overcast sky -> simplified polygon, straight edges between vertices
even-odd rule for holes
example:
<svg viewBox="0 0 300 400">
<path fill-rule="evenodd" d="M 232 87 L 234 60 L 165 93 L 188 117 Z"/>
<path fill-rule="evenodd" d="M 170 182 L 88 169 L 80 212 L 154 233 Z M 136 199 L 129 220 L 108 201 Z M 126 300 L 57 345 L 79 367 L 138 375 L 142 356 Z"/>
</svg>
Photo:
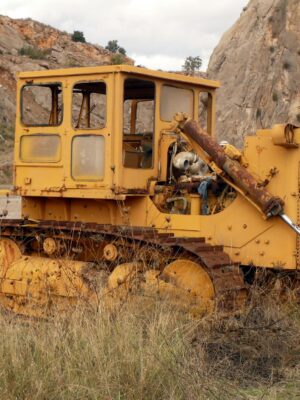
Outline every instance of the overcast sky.
<svg viewBox="0 0 300 400">
<path fill-rule="evenodd" d="M 200 56 L 203 60 L 203 69 L 205 69 L 210 55 L 223 33 L 238 19 L 243 7 L 247 5 L 248 0 L 0 0 L 0 14 L 16 18 L 31 18 L 68 32 L 76 30 L 83 31 L 87 41 L 105 46 L 109 40 L 117 39 L 119 43 L 136 62 L 149 68 L 169 70 L 180 70 L 185 58 L 189 56 Z"/>
</svg>

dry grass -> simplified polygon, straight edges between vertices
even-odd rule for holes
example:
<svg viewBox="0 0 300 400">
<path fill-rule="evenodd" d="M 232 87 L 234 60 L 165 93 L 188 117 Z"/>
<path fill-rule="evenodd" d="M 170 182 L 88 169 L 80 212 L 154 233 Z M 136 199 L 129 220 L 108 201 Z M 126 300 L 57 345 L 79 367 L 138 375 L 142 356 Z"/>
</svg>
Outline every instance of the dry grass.
<svg viewBox="0 0 300 400">
<path fill-rule="evenodd" d="M 0 387 L 1 399 L 192 399 L 295 399 L 300 390 L 299 356 L 300 334 L 299 307 L 295 303 L 277 304 L 276 297 L 255 295 L 251 303 L 243 315 L 236 317 L 227 317 L 215 315 L 197 321 L 171 309 L 167 304 L 157 303 L 145 308 L 142 300 L 126 305 L 114 314 L 103 311 L 92 313 L 77 311 L 70 315 L 45 322 L 39 321 L 31 322 L 5 316 L 0 317 Z"/>
</svg>

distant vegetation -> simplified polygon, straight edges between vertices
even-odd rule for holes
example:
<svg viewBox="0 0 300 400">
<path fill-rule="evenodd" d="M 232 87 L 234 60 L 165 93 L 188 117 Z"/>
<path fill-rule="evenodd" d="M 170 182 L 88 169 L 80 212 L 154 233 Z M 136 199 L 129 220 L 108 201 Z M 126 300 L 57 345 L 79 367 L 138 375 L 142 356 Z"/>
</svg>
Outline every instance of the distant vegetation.
<svg viewBox="0 0 300 400">
<path fill-rule="evenodd" d="M 113 54 L 111 57 L 111 64 L 116 65 L 123 64 L 124 60 L 124 56 L 121 54 L 120 54 L 116 53 L 118 54 Z"/>
<path fill-rule="evenodd" d="M 113 53 L 118 53 L 124 56 L 126 56 L 126 50 L 122 47 L 119 46 L 118 41 L 119 40 L 110 40 L 112 41 L 108 41 L 108 43 L 106 47 L 104 48 L 106 49 Z"/>
<path fill-rule="evenodd" d="M 111 64 L 115 65 L 124 63 L 124 62 L 126 55 L 126 50 L 118 44 L 118 40 L 110 40 L 112 41 L 108 41 L 108 43 L 105 48 L 106 49 L 113 53 L 111 57 Z"/>
<path fill-rule="evenodd" d="M 82 31 L 79 31 L 75 30 L 71 36 L 72 41 L 77 42 L 87 43 L 86 42 L 86 40 Z"/>
<path fill-rule="evenodd" d="M 200 56 L 192 57 L 193 56 L 188 56 L 185 60 L 185 61 L 182 67 L 183 72 L 187 75 L 191 75 L 191 76 L 195 75 L 196 72 L 199 71 L 202 65 L 202 58 L 201 60 Z"/>
<path fill-rule="evenodd" d="M 50 52 L 50 49 L 41 49 L 34 46 L 24 46 L 26 47 L 22 47 L 19 51 L 19 55 L 23 56 L 27 56 L 33 59 L 46 59 Z"/>
</svg>

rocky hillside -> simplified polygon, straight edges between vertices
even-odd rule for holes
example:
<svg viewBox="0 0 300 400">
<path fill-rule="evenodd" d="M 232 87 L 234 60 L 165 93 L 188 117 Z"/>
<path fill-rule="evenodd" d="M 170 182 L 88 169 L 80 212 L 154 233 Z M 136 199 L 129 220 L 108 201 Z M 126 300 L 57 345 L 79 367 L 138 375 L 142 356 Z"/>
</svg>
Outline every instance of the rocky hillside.
<svg viewBox="0 0 300 400">
<path fill-rule="evenodd" d="M 16 78 L 16 73 L 20 71 L 38 70 L 69 67 L 82 66 L 103 65 L 112 63 L 113 54 L 106 50 L 101 46 L 73 41 L 70 34 L 58 30 L 30 19 L 21 19 L 17 20 L 4 16 L 0 16 L 0 183 L 10 181 L 14 124 L 15 114 Z M 132 64 L 132 60 L 125 57 L 124 62 Z"/>
<path fill-rule="evenodd" d="M 255 133 L 256 129 L 268 127 L 276 123 L 290 122 L 300 127 L 300 0 L 251 0 L 234 26 L 224 34 L 219 44 L 214 51 L 209 62 L 208 76 L 221 80 L 223 87 L 219 90 L 218 103 L 218 137 L 227 138 L 234 144 L 241 145 L 243 136 Z"/>
</svg>

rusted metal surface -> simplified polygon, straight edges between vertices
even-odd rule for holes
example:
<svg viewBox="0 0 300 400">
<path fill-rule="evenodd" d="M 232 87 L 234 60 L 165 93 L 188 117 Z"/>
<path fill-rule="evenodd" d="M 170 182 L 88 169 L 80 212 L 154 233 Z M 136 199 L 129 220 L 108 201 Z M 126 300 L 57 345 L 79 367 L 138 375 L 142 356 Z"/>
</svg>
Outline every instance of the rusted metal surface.
<svg viewBox="0 0 300 400">
<path fill-rule="evenodd" d="M 128 253 L 128 260 L 123 258 L 124 263 L 132 261 L 132 247 L 136 253 L 145 254 L 153 263 L 153 259 L 160 260 L 167 262 L 183 257 L 193 260 L 203 266 L 211 278 L 215 289 L 216 297 L 216 305 L 223 309 L 229 310 L 239 308 L 245 300 L 247 290 L 244 282 L 243 275 L 237 263 L 233 263 L 227 253 L 223 252 L 223 246 L 217 245 L 211 245 L 205 242 L 205 238 L 194 238 L 176 237 L 169 233 L 161 233 L 152 228 L 106 225 L 102 224 L 58 221 L 43 221 L 33 222 L 26 220 L 2 220 L 0 224 L 0 236 L 13 238 L 25 242 L 40 236 L 56 236 L 63 235 L 66 240 L 71 239 L 75 244 L 86 238 L 96 238 L 100 242 L 110 243 L 131 249 Z M 150 251 L 144 251 L 149 245 Z M 120 254 L 127 254 L 121 250 Z"/>
<path fill-rule="evenodd" d="M 248 195 L 250 199 L 259 206 L 266 216 L 268 217 L 282 213 L 284 203 L 282 199 L 273 195 L 254 178 L 238 161 L 230 159 L 225 153 L 223 147 L 221 146 L 215 141 L 201 128 L 199 126 L 196 121 L 188 120 L 181 128 L 186 135 L 193 140 L 208 154 L 218 167 L 228 175 L 236 186 L 238 186 L 244 193 L 247 198 Z"/>
<path fill-rule="evenodd" d="M 200 127 L 196 121 L 192 120 L 188 120 L 184 125 L 182 129 L 185 134 L 199 144 L 202 149 L 207 153 L 218 166 L 222 169 L 227 157 L 222 147 L 206 132 Z"/>
<path fill-rule="evenodd" d="M 190 193 L 198 189 L 199 185 L 199 182 L 179 182 L 181 183 L 177 183 L 174 188 L 175 191 L 182 190 L 187 190 L 188 193 Z"/>
<path fill-rule="evenodd" d="M 143 195 L 148 194 L 148 190 L 147 189 L 139 188 L 131 188 L 125 189 L 127 188 L 117 187 L 119 188 L 115 188 L 114 191 L 116 194 L 120 194 L 137 195 Z"/>
</svg>

